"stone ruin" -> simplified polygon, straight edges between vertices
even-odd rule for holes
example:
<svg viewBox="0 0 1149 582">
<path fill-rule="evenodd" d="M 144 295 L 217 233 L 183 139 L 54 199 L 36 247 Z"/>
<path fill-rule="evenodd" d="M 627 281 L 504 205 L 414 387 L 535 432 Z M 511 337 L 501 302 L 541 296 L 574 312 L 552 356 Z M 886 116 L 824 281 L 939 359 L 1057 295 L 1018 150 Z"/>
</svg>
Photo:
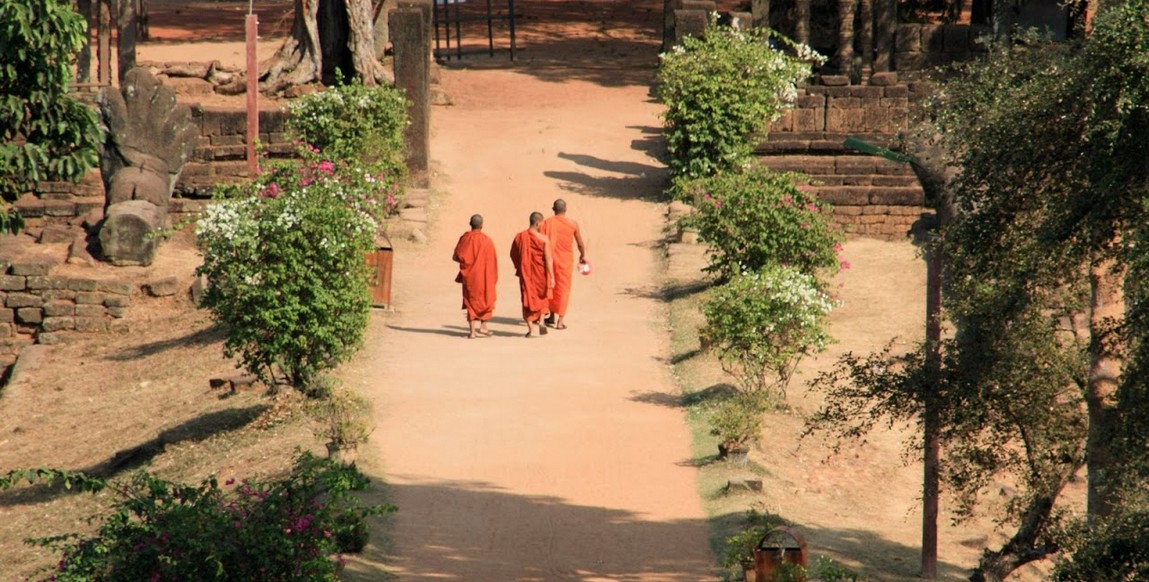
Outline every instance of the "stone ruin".
<svg viewBox="0 0 1149 582">
<path fill-rule="evenodd" d="M 170 200 L 176 183 L 197 142 L 200 132 L 187 105 L 177 103 L 176 93 L 144 68 L 134 68 L 126 74 L 121 88 L 107 87 L 100 91 L 99 105 L 106 132 L 100 158 L 106 201 L 103 221 L 98 229 L 102 257 L 115 266 L 151 265 L 161 238 L 158 234 L 166 227 Z"/>
</svg>

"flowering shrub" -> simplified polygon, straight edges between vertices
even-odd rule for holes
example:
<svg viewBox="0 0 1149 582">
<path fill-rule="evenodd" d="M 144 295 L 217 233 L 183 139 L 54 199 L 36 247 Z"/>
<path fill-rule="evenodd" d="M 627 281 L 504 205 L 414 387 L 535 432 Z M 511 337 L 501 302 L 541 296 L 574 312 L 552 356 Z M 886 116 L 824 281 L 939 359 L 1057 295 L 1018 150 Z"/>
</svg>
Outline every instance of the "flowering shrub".
<svg viewBox="0 0 1149 582">
<path fill-rule="evenodd" d="M 292 580 L 337 581 L 338 552 L 360 552 L 366 543 L 367 517 L 395 510 L 393 506 L 364 506 L 349 492 L 367 488 L 370 480 L 356 469 L 300 452 L 289 475 L 279 480 L 241 482 L 228 494 L 213 476 L 196 487 L 165 481 L 143 472 L 120 484 L 107 484 L 118 496 L 95 534 L 88 538 L 72 535 L 26 541 L 32 544 L 56 548 L 63 553 L 51 580 L 80 582 L 172 580 L 185 581 L 236 580 L 285 581 Z"/>
<path fill-rule="evenodd" d="M 313 158 L 299 166 L 277 166 L 256 180 L 221 191 L 224 198 L 206 208 L 195 229 L 205 261 L 196 272 L 207 277 L 209 285 L 201 303 L 227 328 L 225 355 L 241 355 L 242 366 L 268 384 L 274 383 L 277 370 L 290 383 L 306 392 L 316 374 L 350 357 L 362 340 L 371 308 L 364 254 L 373 248 L 379 217 L 391 206 L 393 198 L 383 182 L 355 166 Z"/>
<path fill-rule="evenodd" d="M 401 89 L 391 86 L 366 87 L 359 81 L 307 95 L 290 104 L 287 131 L 303 143 L 308 144 L 327 159 L 363 163 L 374 175 L 383 174 L 392 178 L 398 186 L 404 184 L 406 175 L 404 131 L 408 124 L 407 111 L 408 102 Z"/>
<path fill-rule="evenodd" d="M 767 266 L 759 271 L 742 274 L 714 290 L 702 307 L 707 322 L 699 334 L 703 342 L 715 350 L 724 370 L 736 378 L 743 393 L 764 394 L 770 397 L 784 397 L 786 387 L 800 360 L 806 355 L 822 351 L 831 340 L 825 329 L 825 320 L 835 303 L 820 288 L 814 277 L 793 267 Z"/>
<path fill-rule="evenodd" d="M 753 165 L 742 171 L 728 171 L 684 183 L 683 192 L 695 205 L 697 211 L 684 219 L 684 226 L 698 229 L 700 238 L 709 245 L 709 265 L 706 270 L 715 273 L 724 281 L 746 271 L 754 272 L 768 265 L 790 265 L 805 273 L 813 274 L 845 267 L 836 254 L 844 237 L 829 222 L 827 205 L 796 187 L 793 175 L 776 173 L 760 165 Z"/>
<path fill-rule="evenodd" d="M 810 62 L 819 62 L 822 58 L 811 50 L 763 29 L 737 31 L 712 21 L 707 27 L 703 38 L 686 37 L 682 44 L 661 55 L 658 95 L 668 109 L 663 115 L 671 175 L 677 180 L 710 176 L 720 171 L 741 168 L 751 157 L 754 136 L 763 137 L 768 127 L 797 96 L 797 84 L 810 74 Z M 773 44 L 786 44 L 798 54 L 794 57 L 774 48 Z"/>
</svg>

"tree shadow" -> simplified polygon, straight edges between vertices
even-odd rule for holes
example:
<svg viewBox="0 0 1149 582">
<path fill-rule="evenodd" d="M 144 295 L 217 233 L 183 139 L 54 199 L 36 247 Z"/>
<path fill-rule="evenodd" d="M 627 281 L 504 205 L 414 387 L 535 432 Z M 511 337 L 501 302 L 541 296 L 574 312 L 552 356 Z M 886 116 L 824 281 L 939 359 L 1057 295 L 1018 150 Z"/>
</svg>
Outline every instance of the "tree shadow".
<svg viewBox="0 0 1149 582">
<path fill-rule="evenodd" d="M 155 457 L 164 452 L 167 446 L 188 442 L 200 442 L 216 435 L 240 429 L 249 424 L 270 407 L 266 403 L 251 406 L 221 410 L 203 415 L 162 431 L 154 438 L 135 446 L 118 451 L 106 460 L 75 471 L 99 479 L 110 479 L 131 470 L 145 466 Z M 0 492 L 0 506 L 11 506 L 42 503 L 60 496 L 77 493 L 57 483 L 44 483 Z"/>
<path fill-rule="evenodd" d="M 632 296 L 648 299 L 653 299 L 668 303 L 704 292 L 712 287 L 715 283 L 709 279 L 698 279 L 692 281 L 671 283 L 660 286 L 651 286 L 636 288 L 626 288 L 623 292 Z"/>
<path fill-rule="evenodd" d="M 198 347 L 225 340 L 225 329 L 219 325 L 213 325 L 208 327 L 177 338 L 173 338 L 157 341 L 128 348 L 118 353 L 108 355 L 106 359 L 114 361 L 127 361 L 139 359 L 156 355 L 167 350 L 179 347 Z"/>
</svg>

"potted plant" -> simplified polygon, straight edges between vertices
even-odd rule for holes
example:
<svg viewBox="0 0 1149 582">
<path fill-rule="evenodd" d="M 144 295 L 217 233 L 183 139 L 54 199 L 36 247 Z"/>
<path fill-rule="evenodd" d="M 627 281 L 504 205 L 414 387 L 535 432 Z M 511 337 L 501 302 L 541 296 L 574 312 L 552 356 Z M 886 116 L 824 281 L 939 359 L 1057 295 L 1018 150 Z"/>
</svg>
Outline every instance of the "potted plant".
<svg viewBox="0 0 1149 582">
<path fill-rule="evenodd" d="M 736 463 L 745 463 L 750 443 L 757 439 L 762 427 L 766 401 L 762 394 L 739 393 L 717 404 L 709 418 L 710 434 L 718 438 L 719 458 Z"/>
<path fill-rule="evenodd" d="M 757 578 L 755 569 L 756 549 L 763 536 L 786 524 L 779 516 L 765 511 L 761 511 L 752 508 L 747 512 L 740 531 L 726 539 L 722 564 L 728 571 L 736 568 L 746 582 L 756 582 Z"/>
<path fill-rule="evenodd" d="M 325 439 L 329 457 L 348 465 L 355 461 L 358 445 L 366 441 L 373 430 L 371 419 L 371 403 L 363 397 L 346 389 L 338 389 L 308 405 L 308 413 L 316 423 L 315 433 L 317 437 Z"/>
</svg>

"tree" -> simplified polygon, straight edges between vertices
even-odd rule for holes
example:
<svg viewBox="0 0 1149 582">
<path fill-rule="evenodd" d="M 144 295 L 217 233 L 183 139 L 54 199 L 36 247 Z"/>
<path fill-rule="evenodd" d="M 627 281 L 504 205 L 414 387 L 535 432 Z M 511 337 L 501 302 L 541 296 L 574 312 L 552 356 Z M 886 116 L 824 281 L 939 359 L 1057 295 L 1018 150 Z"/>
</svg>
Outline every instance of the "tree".
<svg viewBox="0 0 1149 582">
<path fill-rule="evenodd" d="M 10 0 L 0 4 L 0 50 L 5 56 L 0 70 L 0 231 L 17 227 L 19 222 L 5 205 L 43 180 L 77 180 L 97 164 L 97 146 L 103 141 L 95 110 L 68 96 L 73 64 L 86 32 L 86 22 L 65 3 L 57 0 Z"/>
<path fill-rule="evenodd" d="M 1142 480 L 1146 445 L 1146 379 L 1149 290 L 1141 282 L 1149 271 L 1149 228 L 1149 96 L 1149 1 L 1132 0 L 1099 13 L 1092 36 L 1082 42 L 1061 46 L 1022 36 L 1011 46 L 999 46 L 985 62 L 973 64 L 944 86 L 934 109 L 937 132 L 961 172 L 950 185 L 957 207 L 955 220 L 942 232 L 947 284 L 945 306 L 955 334 L 946 344 L 936 392 L 946 456 L 942 474 L 964 508 L 972 509 L 978 491 L 1004 471 L 1023 486 L 1002 517 L 1018 529 L 1002 548 L 985 553 L 971 580 L 1000 580 L 1019 566 L 1062 550 L 1062 524 L 1057 502 L 1067 480 L 1088 461 L 1088 516 L 1095 525 L 1119 519 L 1125 484 Z M 814 427 L 831 426 L 845 436 L 863 433 L 879 418 L 919 419 L 927 381 L 918 378 L 924 357 L 914 354 L 896 357 L 889 353 L 844 360 L 836 375 L 821 380 L 830 391 L 829 404 L 814 420 Z"/>
<path fill-rule="evenodd" d="M 273 92 L 288 86 L 321 81 L 332 85 L 339 75 L 359 76 L 365 86 L 373 86 L 385 80 L 386 73 L 377 56 L 375 45 L 374 12 L 371 0 L 294 0 L 294 17 L 291 35 L 271 58 L 261 68 L 260 82 L 261 90 Z"/>
</svg>

